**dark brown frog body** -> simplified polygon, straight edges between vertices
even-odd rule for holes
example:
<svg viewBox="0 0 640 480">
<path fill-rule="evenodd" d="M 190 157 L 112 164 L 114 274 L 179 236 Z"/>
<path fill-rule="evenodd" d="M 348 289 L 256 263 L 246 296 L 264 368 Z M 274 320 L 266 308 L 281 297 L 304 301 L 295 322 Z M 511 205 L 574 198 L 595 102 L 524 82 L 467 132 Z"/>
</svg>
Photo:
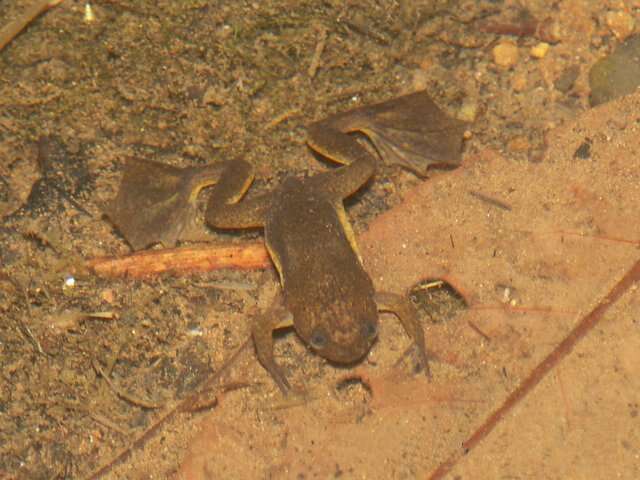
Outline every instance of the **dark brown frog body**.
<svg viewBox="0 0 640 480">
<path fill-rule="evenodd" d="M 427 143 L 425 135 L 413 123 L 435 107 L 426 95 L 415 94 L 389 102 L 357 109 L 351 114 L 342 114 L 310 126 L 308 143 L 317 152 L 345 166 L 307 178 L 289 178 L 273 191 L 250 200 L 239 202 L 254 178 L 251 165 L 243 161 L 231 162 L 214 188 L 207 206 L 206 219 L 209 225 L 218 228 L 239 228 L 264 227 L 265 242 L 281 279 L 283 293 L 270 309 L 255 320 L 252 332 L 258 358 L 285 394 L 290 388 L 288 380 L 274 359 L 272 332 L 286 319 L 291 319 L 296 332 L 313 350 L 331 362 L 352 363 L 361 359 L 367 354 L 375 340 L 378 328 L 378 311 L 394 311 L 415 344 L 421 364 L 428 371 L 424 334 L 414 307 L 407 299 L 397 294 L 375 291 L 371 279 L 364 269 L 357 248 L 356 241 L 343 206 L 343 200 L 361 188 L 375 173 L 377 160 L 348 132 L 358 130 L 369 134 L 383 156 L 418 173 L 424 173 L 430 164 L 443 162 L 448 153 L 440 151 L 439 156 L 420 155 Z"/>
<path fill-rule="evenodd" d="M 289 177 L 273 195 L 272 206 L 267 215 L 265 226 L 265 236 L 269 250 L 280 272 L 285 306 L 291 312 L 297 333 L 319 354 L 333 362 L 348 363 L 361 359 L 369 350 L 376 336 L 378 317 L 377 307 L 374 299 L 375 293 L 370 277 L 365 271 L 352 244 L 352 236 L 344 224 L 345 214 L 341 199 L 337 201 L 325 192 L 320 178 L 303 181 Z"/>
</svg>

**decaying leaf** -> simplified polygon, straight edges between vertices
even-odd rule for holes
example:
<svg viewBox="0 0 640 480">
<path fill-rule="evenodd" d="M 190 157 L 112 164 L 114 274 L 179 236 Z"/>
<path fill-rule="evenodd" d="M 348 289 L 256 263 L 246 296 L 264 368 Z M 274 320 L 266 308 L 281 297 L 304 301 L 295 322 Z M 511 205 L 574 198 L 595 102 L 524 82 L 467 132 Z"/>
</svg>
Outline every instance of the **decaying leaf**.
<svg viewBox="0 0 640 480">
<path fill-rule="evenodd" d="M 429 167 L 433 165 L 446 165 L 457 166 L 461 160 L 463 134 L 467 124 L 445 115 L 424 90 L 373 105 L 361 107 L 329 117 L 314 125 L 335 128 L 343 132 L 360 132 L 367 135 L 378 151 L 386 164 L 397 164 L 412 171 L 421 176 L 425 176 Z"/>
<path fill-rule="evenodd" d="M 186 228 L 193 222 L 196 211 L 195 207 L 197 195 L 201 189 L 216 182 L 225 163 L 195 167 L 181 168 L 148 160 L 127 159 L 124 172 L 117 196 L 105 209 L 108 216 L 135 251 L 156 243 L 161 243 L 165 246 L 175 246 Z"/>
</svg>

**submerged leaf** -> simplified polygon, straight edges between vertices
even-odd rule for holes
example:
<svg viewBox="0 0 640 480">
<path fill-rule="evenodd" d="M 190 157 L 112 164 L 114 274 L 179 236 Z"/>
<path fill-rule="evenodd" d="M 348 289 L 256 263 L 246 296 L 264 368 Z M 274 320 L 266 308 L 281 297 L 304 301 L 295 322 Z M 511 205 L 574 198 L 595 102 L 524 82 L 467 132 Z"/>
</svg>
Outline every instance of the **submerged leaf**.
<svg viewBox="0 0 640 480">
<path fill-rule="evenodd" d="M 156 243 L 161 243 L 165 246 L 175 246 L 185 229 L 194 219 L 196 210 L 195 205 L 197 195 L 201 189 L 216 182 L 224 164 L 208 165 L 200 167 L 181 168 L 152 161 L 137 159 L 127 159 L 123 177 L 117 196 L 106 208 L 106 213 L 135 251 Z"/>
</svg>

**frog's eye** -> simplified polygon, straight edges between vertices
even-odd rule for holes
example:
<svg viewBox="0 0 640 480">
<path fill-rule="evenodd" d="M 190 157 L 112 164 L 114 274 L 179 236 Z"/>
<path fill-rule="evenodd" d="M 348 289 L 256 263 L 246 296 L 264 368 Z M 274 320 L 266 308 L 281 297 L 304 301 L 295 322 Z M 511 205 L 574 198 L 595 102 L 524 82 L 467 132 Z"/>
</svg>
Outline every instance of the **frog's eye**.
<svg viewBox="0 0 640 480">
<path fill-rule="evenodd" d="M 378 332 L 377 331 L 377 327 L 375 323 L 370 321 L 366 321 L 362 324 L 361 331 L 362 337 L 367 339 L 371 339 L 375 338 Z"/>
<path fill-rule="evenodd" d="M 310 338 L 310 343 L 313 348 L 319 350 L 323 348 L 327 345 L 327 336 L 323 329 L 317 326 L 313 331 Z"/>
</svg>

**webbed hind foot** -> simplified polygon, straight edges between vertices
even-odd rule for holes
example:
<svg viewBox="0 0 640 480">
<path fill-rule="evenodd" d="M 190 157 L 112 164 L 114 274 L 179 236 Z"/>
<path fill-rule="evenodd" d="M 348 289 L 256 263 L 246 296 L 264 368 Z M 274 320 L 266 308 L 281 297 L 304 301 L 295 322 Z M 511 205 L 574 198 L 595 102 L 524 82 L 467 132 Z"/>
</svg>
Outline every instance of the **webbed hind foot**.
<svg viewBox="0 0 640 480">
<path fill-rule="evenodd" d="M 461 161 L 463 134 L 468 124 L 444 114 L 424 90 L 373 105 L 360 107 L 347 112 L 335 115 L 314 124 L 315 132 L 323 128 L 328 131 L 338 131 L 343 133 L 360 132 L 367 136 L 376 148 L 385 164 L 396 164 L 408 169 L 420 176 L 425 176 L 429 167 L 433 165 L 442 165 L 457 166 Z"/>
</svg>

